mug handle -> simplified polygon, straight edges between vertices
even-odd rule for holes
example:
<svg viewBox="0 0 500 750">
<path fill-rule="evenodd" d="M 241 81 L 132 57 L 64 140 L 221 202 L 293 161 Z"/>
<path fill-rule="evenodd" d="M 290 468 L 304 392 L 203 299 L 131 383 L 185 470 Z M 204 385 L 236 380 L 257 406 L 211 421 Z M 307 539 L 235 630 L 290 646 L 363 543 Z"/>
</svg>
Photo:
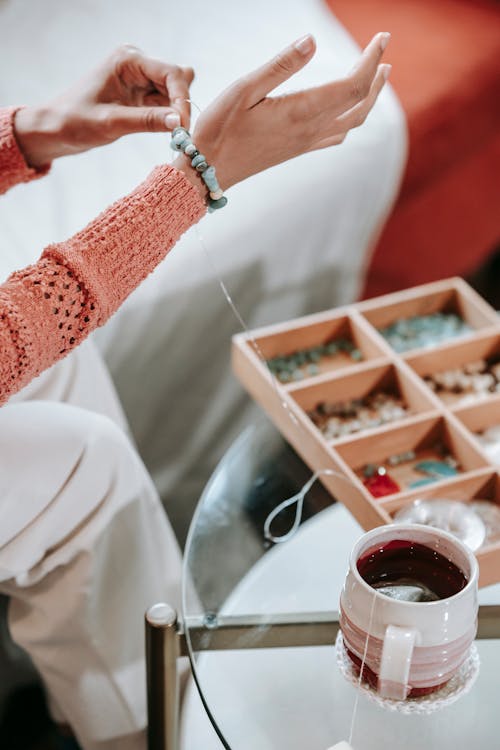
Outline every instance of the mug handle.
<svg viewBox="0 0 500 750">
<path fill-rule="evenodd" d="M 384 698 L 399 700 L 405 700 L 409 691 L 408 682 L 411 662 L 413 651 L 417 638 L 417 630 L 390 625 L 386 628 L 382 651 L 378 682 L 378 693 Z"/>
</svg>

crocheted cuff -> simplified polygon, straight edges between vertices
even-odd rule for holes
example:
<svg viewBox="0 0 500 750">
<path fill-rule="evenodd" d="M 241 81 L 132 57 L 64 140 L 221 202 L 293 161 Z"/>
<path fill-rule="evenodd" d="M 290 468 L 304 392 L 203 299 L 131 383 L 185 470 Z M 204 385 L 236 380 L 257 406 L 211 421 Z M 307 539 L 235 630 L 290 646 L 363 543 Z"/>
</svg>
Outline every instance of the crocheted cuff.
<svg viewBox="0 0 500 750">
<path fill-rule="evenodd" d="M 183 173 L 170 166 L 162 166 L 154 169 L 147 179 L 123 200 L 116 202 L 83 230 L 66 242 L 47 247 L 42 257 L 52 257 L 70 269 L 88 291 L 90 298 L 95 300 L 100 313 L 98 324 L 102 325 L 137 285 L 151 273 L 185 231 L 205 214 L 206 207 L 198 191 Z"/>
<path fill-rule="evenodd" d="M 23 182 L 28 182 L 32 180 L 46 175 L 50 168 L 50 164 L 38 169 L 32 168 L 27 164 L 16 140 L 14 126 L 14 120 L 15 114 L 23 107 L 18 106 L 0 109 L 0 193 L 4 192 L 14 185 Z"/>
</svg>

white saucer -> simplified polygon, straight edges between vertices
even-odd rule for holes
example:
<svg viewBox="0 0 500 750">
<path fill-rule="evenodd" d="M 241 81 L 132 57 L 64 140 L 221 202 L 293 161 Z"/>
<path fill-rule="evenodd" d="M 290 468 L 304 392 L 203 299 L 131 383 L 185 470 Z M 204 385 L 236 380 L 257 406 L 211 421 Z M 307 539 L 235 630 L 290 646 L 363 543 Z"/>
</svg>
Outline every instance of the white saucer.
<svg viewBox="0 0 500 750">
<path fill-rule="evenodd" d="M 472 644 L 467 657 L 457 673 L 440 689 L 430 694 L 416 698 L 410 698 L 406 700 L 393 700 L 380 697 L 376 691 L 365 682 L 359 683 L 359 677 L 351 660 L 348 655 L 344 645 L 341 631 L 339 631 L 335 643 L 337 663 L 342 674 L 350 683 L 359 688 L 364 695 L 381 707 L 391 711 L 395 711 L 405 714 L 430 714 L 451 704 L 470 691 L 479 673 L 480 661 L 478 651 L 474 643 Z"/>
</svg>

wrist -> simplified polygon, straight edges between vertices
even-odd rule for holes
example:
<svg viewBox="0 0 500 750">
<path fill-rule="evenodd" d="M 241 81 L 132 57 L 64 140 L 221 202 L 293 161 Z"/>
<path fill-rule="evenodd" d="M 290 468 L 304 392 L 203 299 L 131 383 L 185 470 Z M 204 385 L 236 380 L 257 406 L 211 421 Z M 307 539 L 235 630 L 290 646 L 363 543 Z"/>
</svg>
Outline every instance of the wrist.
<svg viewBox="0 0 500 750">
<path fill-rule="evenodd" d="M 208 191 L 199 174 L 193 168 L 191 165 L 191 160 L 183 153 L 178 153 L 172 165 L 178 170 L 182 172 L 191 184 L 196 188 L 200 195 L 201 199 L 205 202 L 208 195 Z"/>
<path fill-rule="evenodd" d="M 194 142 L 190 133 L 186 128 L 180 126 L 172 131 L 170 147 L 178 154 L 177 165 L 198 191 L 201 197 L 205 199 L 209 214 L 227 205 L 228 200 L 218 180 L 215 166 L 209 163 L 209 159 L 204 152 L 200 151 L 199 145 Z M 200 192 L 200 185 L 201 185 L 204 193 Z"/>
<path fill-rule="evenodd" d="M 19 147 L 28 166 L 35 169 L 39 169 L 46 166 L 61 154 L 61 144 L 60 129 L 54 112 L 48 108 L 42 107 L 26 107 L 17 111 L 14 120 L 14 132 Z"/>
</svg>

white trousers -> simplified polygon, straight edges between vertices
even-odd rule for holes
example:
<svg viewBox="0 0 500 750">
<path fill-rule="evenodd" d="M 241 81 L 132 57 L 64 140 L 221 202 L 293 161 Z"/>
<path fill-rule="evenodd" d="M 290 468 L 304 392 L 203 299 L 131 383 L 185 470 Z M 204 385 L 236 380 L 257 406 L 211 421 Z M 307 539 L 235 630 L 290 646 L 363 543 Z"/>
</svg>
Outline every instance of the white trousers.
<svg viewBox="0 0 500 750">
<path fill-rule="evenodd" d="M 70 356 L 46 372 L 0 409 L 0 591 L 10 596 L 9 625 L 13 639 L 29 653 L 44 680 L 52 706 L 61 719 L 70 724 L 84 750 L 145 750 L 146 717 L 143 612 L 158 600 L 180 606 L 181 559 L 176 540 L 147 471 L 126 434 L 125 421 L 108 374 L 91 343 L 87 342 Z"/>
</svg>

